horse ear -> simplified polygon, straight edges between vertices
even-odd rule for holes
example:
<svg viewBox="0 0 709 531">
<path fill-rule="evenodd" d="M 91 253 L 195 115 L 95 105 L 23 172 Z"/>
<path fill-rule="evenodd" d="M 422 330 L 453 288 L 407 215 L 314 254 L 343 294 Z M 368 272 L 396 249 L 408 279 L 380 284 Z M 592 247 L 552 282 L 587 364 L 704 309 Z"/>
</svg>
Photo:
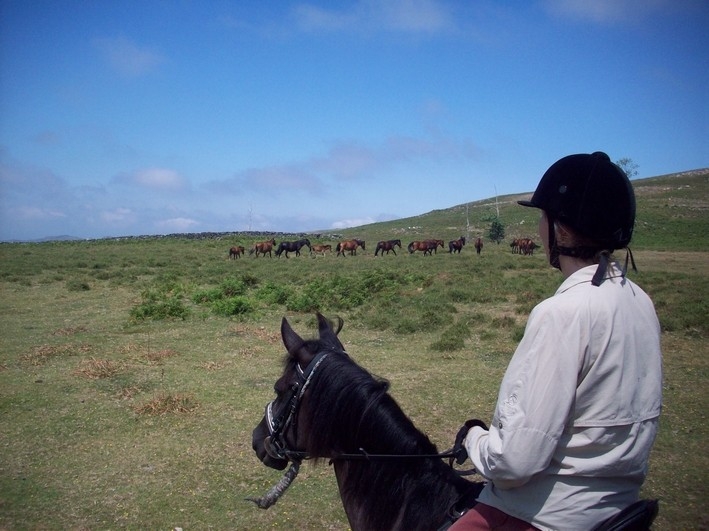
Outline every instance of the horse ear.
<svg viewBox="0 0 709 531">
<path fill-rule="evenodd" d="M 281 334 L 284 345 L 291 355 L 295 355 L 304 342 L 302 339 L 292 328 L 285 317 L 283 317 L 281 325 Z"/>
<path fill-rule="evenodd" d="M 343 326 L 344 322 L 338 315 L 337 320 L 337 325 L 336 329 L 333 329 L 332 323 L 325 317 L 321 314 L 317 312 L 320 339 L 325 341 L 343 350 L 345 349 L 337 337 Z"/>
</svg>

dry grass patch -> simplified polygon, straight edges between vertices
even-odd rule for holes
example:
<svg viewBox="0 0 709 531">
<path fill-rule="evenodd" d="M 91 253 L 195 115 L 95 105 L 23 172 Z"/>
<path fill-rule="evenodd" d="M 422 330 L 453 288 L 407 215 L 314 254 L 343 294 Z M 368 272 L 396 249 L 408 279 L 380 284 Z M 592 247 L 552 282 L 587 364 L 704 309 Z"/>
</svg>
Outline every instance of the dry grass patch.
<svg viewBox="0 0 709 531">
<path fill-rule="evenodd" d="M 275 344 L 280 343 L 281 339 L 280 331 L 276 330 L 277 331 L 268 330 L 263 326 L 255 328 L 242 325 L 238 325 L 228 329 L 228 334 L 241 337 L 245 336 L 271 344 Z"/>
<path fill-rule="evenodd" d="M 133 409 L 137 414 L 146 415 L 163 415 L 173 413 L 189 413 L 197 409 L 198 405 L 192 395 L 179 393 L 161 393 L 144 404 L 133 407 Z"/>
<path fill-rule="evenodd" d="M 71 344 L 65 345 L 42 345 L 34 347 L 30 352 L 22 356 L 22 360 L 34 366 L 40 366 L 45 364 L 51 359 L 58 356 L 67 355 L 75 355 L 90 352 L 93 347 L 88 344 L 75 345 Z"/>
<path fill-rule="evenodd" d="M 119 390 L 116 394 L 116 398 L 120 400 L 132 400 L 134 396 L 143 391 L 139 387 L 135 386 L 131 386 L 129 387 L 124 387 Z"/>
<path fill-rule="evenodd" d="M 226 363 L 224 362 L 209 361 L 204 363 L 201 366 L 202 368 L 210 371 L 223 369 L 226 365 Z"/>
<path fill-rule="evenodd" d="M 92 357 L 91 359 L 82 360 L 78 368 L 74 372 L 74 374 L 91 379 L 100 379 L 112 377 L 120 370 L 120 364 L 110 360 L 97 359 Z"/>
<path fill-rule="evenodd" d="M 164 349 L 157 351 L 151 351 L 146 353 L 141 356 L 150 362 L 158 364 L 167 359 L 178 355 L 177 351 L 170 349 Z"/>
<path fill-rule="evenodd" d="M 51 335 L 58 336 L 69 336 L 74 335 L 80 333 L 87 332 L 87 327 L 82 325 L 74 327 L 67 327 L 56 330 Z"/>
</svg>

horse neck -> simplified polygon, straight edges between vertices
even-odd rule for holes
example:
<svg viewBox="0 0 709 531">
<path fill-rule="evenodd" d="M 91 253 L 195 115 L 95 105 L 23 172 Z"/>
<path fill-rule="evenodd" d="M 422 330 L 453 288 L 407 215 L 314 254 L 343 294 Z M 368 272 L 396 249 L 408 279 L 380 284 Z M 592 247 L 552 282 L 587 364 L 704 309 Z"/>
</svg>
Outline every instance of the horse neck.
<svg viewBox="0 0 709 531">
<path fill-rule="evenodd" d="M 391 396 L 383 392 L 376 398 L 354 391 L 334 400 L 337 409 L 330 412 L 329 437 L 336 476 L 344 508 L 353 530 L 434 529 L 442 524 L 449 509 L 470 485 L 439 458 L 405 459 L 336 459 L 336 453 L 355 453 L 361 448 L 372 454 L 395 455 L 431 454 L 437 451 L 426 435 L 418 430 Z"/>
</svg>

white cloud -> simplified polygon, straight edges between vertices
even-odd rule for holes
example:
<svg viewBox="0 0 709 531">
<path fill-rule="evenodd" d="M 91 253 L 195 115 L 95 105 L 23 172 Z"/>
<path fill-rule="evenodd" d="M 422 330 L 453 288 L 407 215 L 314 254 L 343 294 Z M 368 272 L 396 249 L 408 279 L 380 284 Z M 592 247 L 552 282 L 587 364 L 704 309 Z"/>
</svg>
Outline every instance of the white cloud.
<svg viewBox="0 0 709 531">
<path fill-rule="evenodd" d="M 67 216 L 65 213 L 60 211 L 30 206 L 21 206 L 12 208 L 12 211 L 15 216 L 21 219 L 28 220 L 50 220 L 60 218 L 66 218 Z"/>
<path fill-rule="evenodd" d="M 133 221 L 135 217 L 135 213 L 131 209 L 125 208 L 119 208 L 109 211 L 104 211 L 100 213 L 100 217 L 103 222 L 110 224 L 129 222 Z"/>
<path fill-rule="evenodd" d="M 186 189 L 188 185 L 187 181 L 177 172 L 171 169 L 159 168 L 148 168 L 125 174 L 114 177 L 114 181 L 123 184 L 156 190 L 167 191 L 177 191 Z"/>
<path fill-rule="evenodd" d="M 342 229 L 364 225 L 374 223 L 377 221 L 373 218 L 369 217 L 365 217 L 363 218 L 357 218 L 347 219 L 336 221 L 332 223 L 331 228 L 336 229 Z"/>
<path fill-rule="evenodd" d="M 159 53 L 149 49 L 140 47 L 130 40 L 124 37 L 108 38 L 97 39 L 94 43 L 114 70 L 120 74 L 129 77 L 136 77 L 148 73 L 164 62 L 164 57 Z"/>
<path fill-rule="evenodd" d="M 543 4 L 546 10 L 554 16 L 603 24 L 612 24 L 636 21 L 639 17 L 652 13 L 669 4 L 668 0 L 595 0 L 591 1 L 585 0 L 544 0 Z"/>
<path fill-rule="evenodd" d="M 186 232 L 200 223 L 193 219 L 181 217 L 176 218 L 167 219 L 156 222 L 156 227 L 162 231 L 171 232 Z"/>
<path fill-rule="evenodd" d="M 377 31 L 387 31 L 418 34 L 423 33 L 432 34 L 456 28 L 456 17 L 447 5 L 437 0 L 360 0 L 350 7 L 341 10 L 325 8 L 311 4 L 302 4 L 296 7 L 294 11 L 297 26 L 304 31 L 362 31 L 366 32 Z"/>
<path fill-rule="evenodd" d="M 296 192 L 323 194 L 327 191 L 328 182 L 347 181 L 380 177 L 394 167 L 427 160 L 476 159 L 480 154 L 480 150 L 472 141 L 455 139 L 441 135 L 430 138 L 420 138 L 405 136 L 393 136 L 376 145 L 368 145 L 355 141 L 342 141 L 331 147 L 324 155 L 286 165 L 282 165 L 244 170 L 229 179 L 211 182 L 205 187 L 213 192 L 240 196 L 246 191 L 266 191 L 271 196 Z"/>
</svg>

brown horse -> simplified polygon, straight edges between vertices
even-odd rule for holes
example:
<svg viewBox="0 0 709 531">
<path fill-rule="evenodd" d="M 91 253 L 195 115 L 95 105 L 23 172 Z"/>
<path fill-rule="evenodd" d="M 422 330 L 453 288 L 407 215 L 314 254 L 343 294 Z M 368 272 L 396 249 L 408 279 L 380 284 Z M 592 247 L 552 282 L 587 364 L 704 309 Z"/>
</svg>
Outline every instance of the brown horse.
<svg viewBox="0 0 709 531">
<path fill-rule="evenodd" d="M 379 241 L 376 248 L 375 253 L 376 257 L 381 249 L 382 257 L 385 250 L 388 255 L 391 250 L 396 256 L 395 247 L 396 245 L 401 249 L 402 245 L 401 244 L 401 240 L 397 239 L 398 240 Z"/>
<path fill-rule="evenodd" d="M 272 250 L 276 243 L 273 237 L 271 240 L 260 242 L 255 243 L 249 252 L 250 255 L 255 254 L 257 259 L 260 253 L 265 257 L 266 253 L 268 253 L 269 257 L 272 257 Z"/>
<path fill-rule="evenodd" d="M 474 245 L 476 250 L 477 254 L 480 255 L 483 248 L 483 241 L 481 238 L 477 238 Z"/>
<path fill-rule="evenodd" d="M 325 252 L 331 252 L 332 248 L 333 247 L 329 244 L 315 244 L 311 246 L 311 252 L 310 250 L 311 255 L 314 253 L 323 254 L 321 255 L 325 256 Z"/>
<path fill-rule="evenodd" d="M 336 247 L 337 255 L 338 257 L 341 253 L 345 257 L 345 251 L 349 251 L 351 255 L 356 255 L 356 251 L 357 247 L 361 247 L 365 251 L 365 241 L 358 239 L 354 239 L 350 240 L 346 240 L 338 243 Z"/>
<path fill-rule="evenodd" d="M 461 251 L 466 242 L 466 241 L 465 237 L 461 236 L 458 240 L 449 241 L 449 253 L 451 253 L 457 252 L 459 255 Z"/>
<path fill-rule="evenodd" d="M 411 242 L 408 246 L 408 250 L 411 255 L 416 251 L 422 251 L 424 254 L 424 256 L 432 254 L 437 251 L 439 245 L 443 250 L 444 244 L 443 240 L 428 239 L 430 240 L 419 241 L 415 241 Z"/>
<path fill-rule="evenodd" d="M 236 259 L 240 257 L 241 255 L 245 254 L 245 248 L 242 246 L 235 246 L 230 248 L 229 254 L 229 258 L 232 259 Z"/>
<path fill-rule="evenodd" d="M 513 239 L 512 243 L 510 244 L 513 254 L 532 255 L 534 251 L 538 246 L 534 241 L 528 238 L 521 238 L 517 239 Z"/>
</svg>

